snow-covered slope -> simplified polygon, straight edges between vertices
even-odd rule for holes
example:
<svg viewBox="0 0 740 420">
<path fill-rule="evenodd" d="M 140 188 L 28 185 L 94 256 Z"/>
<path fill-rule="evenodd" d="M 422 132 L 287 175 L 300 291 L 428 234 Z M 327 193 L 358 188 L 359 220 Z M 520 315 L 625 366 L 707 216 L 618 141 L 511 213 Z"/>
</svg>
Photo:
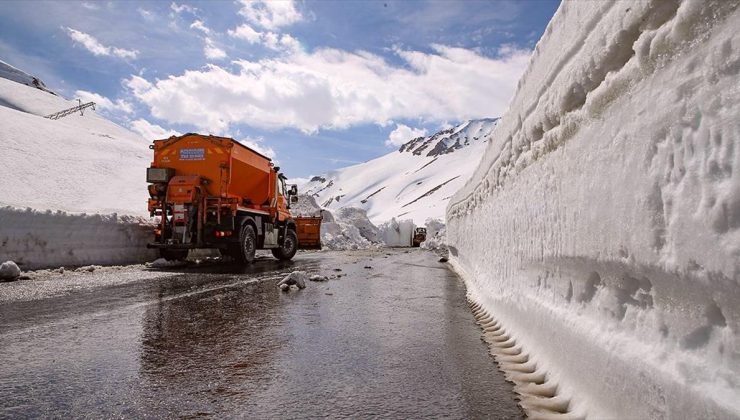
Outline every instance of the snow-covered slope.
<svg viewBox="0 0 740 420">
<path fill-rule="evenodd" d="M 45 84 L 41 80 L 22 71 L 1 60 L 0 61 L 0 78 L 9 80 L 42 90 L 49 93 L 56 94 L 47 88 Z"/>
<path fill-rule="evenodd" d="M 393 218 L 412 219 L 418 224 L 423 224 L 427 218 L 443 218 L 445 207 L 452 194 L 460 188 L 475 168 L 498 119 L 483 119 L 465 122 L 456 127 L 439 132 L 431 136 L 412 139 L 398 150 L 373 160 L 313 177 L 307 184 L 299 186 L 302 193 L 313 195 L 321 206 L 334 210 L 345 207 L 355 207 L 365 209 L 370 220 L 377 225 Z"/>
<path fill-rule="evenodd" d="M 0 155 L 0 178 L 2 182 L 1 206 L 29 207 L 41 210 L 58 210 L 83 213 L 117 213 L 145 216 L 147 195 L 145 178 L 146 169 L 151 159 L 146 140 L 98 115 L 92 110 L 85 110 L 83 117 L 78 114 L 51 121 L 43 116 L 77 105 L 77 103 L 7 79 L 0 78 L 0 144 L 2 148 Z"/>
<path fill-rule="evenodd" d="M 145 221 L 132 216 L 146 217 L 146 201 L 148 197 L 145 179 L 145 170 L 150 161 L 148 142 L 139 136 L 107 120 L 88 108 L 83 116 L 76 114 L 57 120 L 49 120 L 42 116 L 78 105 L 46 91 L 39 80 L 0 62 L 0 244 L 0 260 L 15 260 L 25 269 L 61 265 L 75 265 L 132 262 L 152 255 L 144 247 L 151 235 L 150 230 L 140 225 Z M 94 214 L 117 213 L 119 216 L 87 217 L 81 213 Z"/>
<path fill-rule="evenodd" d="M 550 405 L 594 418 L 740 418 L 740 184 L 740 12 L 737 1 L 653 0 L 628 2 L 563 2 L 541 39 L 507 112 L 496 130 L 473 177 L 451 201 L 447 211 L 447 231 L 451 260 L 465 277 L 471 299 L 481 305 L 511 334 L 512 354 L 521 351 L 531 376 L 511 376 L 524 383 L 543 374 L 548 385 L 523 387 L 523 404 L 533 410 Z M 558 400 L 551 403 L 526 392 L 557 385 Z"/>
</svg>

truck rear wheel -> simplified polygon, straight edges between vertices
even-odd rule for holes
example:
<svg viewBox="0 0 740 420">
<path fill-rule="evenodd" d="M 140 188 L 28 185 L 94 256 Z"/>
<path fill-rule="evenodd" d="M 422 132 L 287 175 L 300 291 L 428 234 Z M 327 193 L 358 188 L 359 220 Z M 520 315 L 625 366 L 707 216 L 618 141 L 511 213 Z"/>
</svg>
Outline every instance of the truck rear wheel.
<svg viewBox="0 0 740 420">
<path fill-rule="evenodd" d="M 170 249 L 160 248 L 160 256 L 165 259 L 169 261 L 182 260 L 186 259 L 189 251 L 186 249 Z"/>
<path fill-rule="evenodd" d="M 256 249 L 256 235 L 253 227 L 249 224 L 245 224 L 242 228 L 240 234 L 239 246 L 234 251 L 232 255 L 233 258 L 242 263 L 250 264 L 254 261 Z"/>
<path fill-rule="evenodd" d="M 297 251 L 297 244 L 298 244 L 296 232 L 292 229 L 288 229 L 285 237 L 282 246 L 271 250 L 274 257 L 280 260 L 289 260 L 293 258 Z"/>
</svg>

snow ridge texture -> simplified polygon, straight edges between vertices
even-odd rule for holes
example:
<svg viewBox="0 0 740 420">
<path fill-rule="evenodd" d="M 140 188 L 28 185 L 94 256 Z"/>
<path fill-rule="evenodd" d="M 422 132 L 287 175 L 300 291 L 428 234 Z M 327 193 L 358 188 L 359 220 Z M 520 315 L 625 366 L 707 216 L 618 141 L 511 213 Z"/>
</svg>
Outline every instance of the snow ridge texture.
<svg viewBox="0 0 740 420">
<path fill-rule="evenodd" d="M 465 279 L 471 300 L 481 305 L 510 331 L 559 387 L 559 394 L 570 400 L 569 413 L 595 418 L 740 418 L 740 228 L 740 32 L 740 13 L 738 1 L 645 0 L 632 2 L 563 2 L 538 44 L 505 116 L 501 119 L 474 174 L 448 203 L 446 232 L 451 262 Z"/>
</svg>

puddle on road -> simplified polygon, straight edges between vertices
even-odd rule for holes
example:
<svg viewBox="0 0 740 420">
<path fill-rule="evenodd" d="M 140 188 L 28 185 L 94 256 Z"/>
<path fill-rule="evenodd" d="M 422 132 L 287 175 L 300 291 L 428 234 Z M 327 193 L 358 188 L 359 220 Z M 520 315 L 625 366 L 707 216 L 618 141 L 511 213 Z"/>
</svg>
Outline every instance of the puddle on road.
<svg viewBox="0 0 740 420">
<path fill-rule="evenodd" d="M 464 285 L 448 271 L 439 269 L 434 255 L 421 252 L 410 254 L 395 253 L 389 258 L 374 254 L 345 257 L 335 253 L 309 254 L 286 266 L 276 262 L 257 263 L 245 274 L 231 265 L 186 270 L 183 274 L 152 282 L 107 290 L 117 296 L 99 297 L 93 316 L 83 317 L 58 300 L 50 310 L 62 318 L 74 314 L 80 322 L 52 323 L 29 336 L 17 334 L 0 344 L 0 358 L 9 362 L 0 366 L 0 417 L 58 415 L 85 416 L 248 416 L 258 418 L 291 417 L 472 417 L 521 418 L 511 386 L 495 368 L 465 302 Z M 283 294 L 275 286 L 282 273 L 298 269 L 330 276 L 337 267 L 347 276 L 324 283 L 309 283 L 306 289 Z"/>
</svg>

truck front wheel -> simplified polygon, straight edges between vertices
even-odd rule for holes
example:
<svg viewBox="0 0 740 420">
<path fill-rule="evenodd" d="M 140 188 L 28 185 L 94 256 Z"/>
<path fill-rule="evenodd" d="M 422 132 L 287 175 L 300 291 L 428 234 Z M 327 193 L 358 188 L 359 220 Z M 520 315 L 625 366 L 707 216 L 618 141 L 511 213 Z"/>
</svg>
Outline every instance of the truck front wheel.
<svg viewBox="0 0 740 420">
<path fill-rule="evenodd" d="M 295 231 L 291 229 L 288 229 L 282 245 L 281 247 L 272 249 L 272 253 L 274 257 L 280 260 L 289 260 L 293 258 L 297 251 L 297 235 Z"/>
<path fill-rule="evenodd" d="M 242 228 L 240 234 L 238 249 L 234 249 L 232 256 L 234 258 L 239 262 L 249 264 L 253 262 L 255 258 L 256 246 L 256 235 L 253 227 L 249 224 L 245 224 Z"/>
</svg>

